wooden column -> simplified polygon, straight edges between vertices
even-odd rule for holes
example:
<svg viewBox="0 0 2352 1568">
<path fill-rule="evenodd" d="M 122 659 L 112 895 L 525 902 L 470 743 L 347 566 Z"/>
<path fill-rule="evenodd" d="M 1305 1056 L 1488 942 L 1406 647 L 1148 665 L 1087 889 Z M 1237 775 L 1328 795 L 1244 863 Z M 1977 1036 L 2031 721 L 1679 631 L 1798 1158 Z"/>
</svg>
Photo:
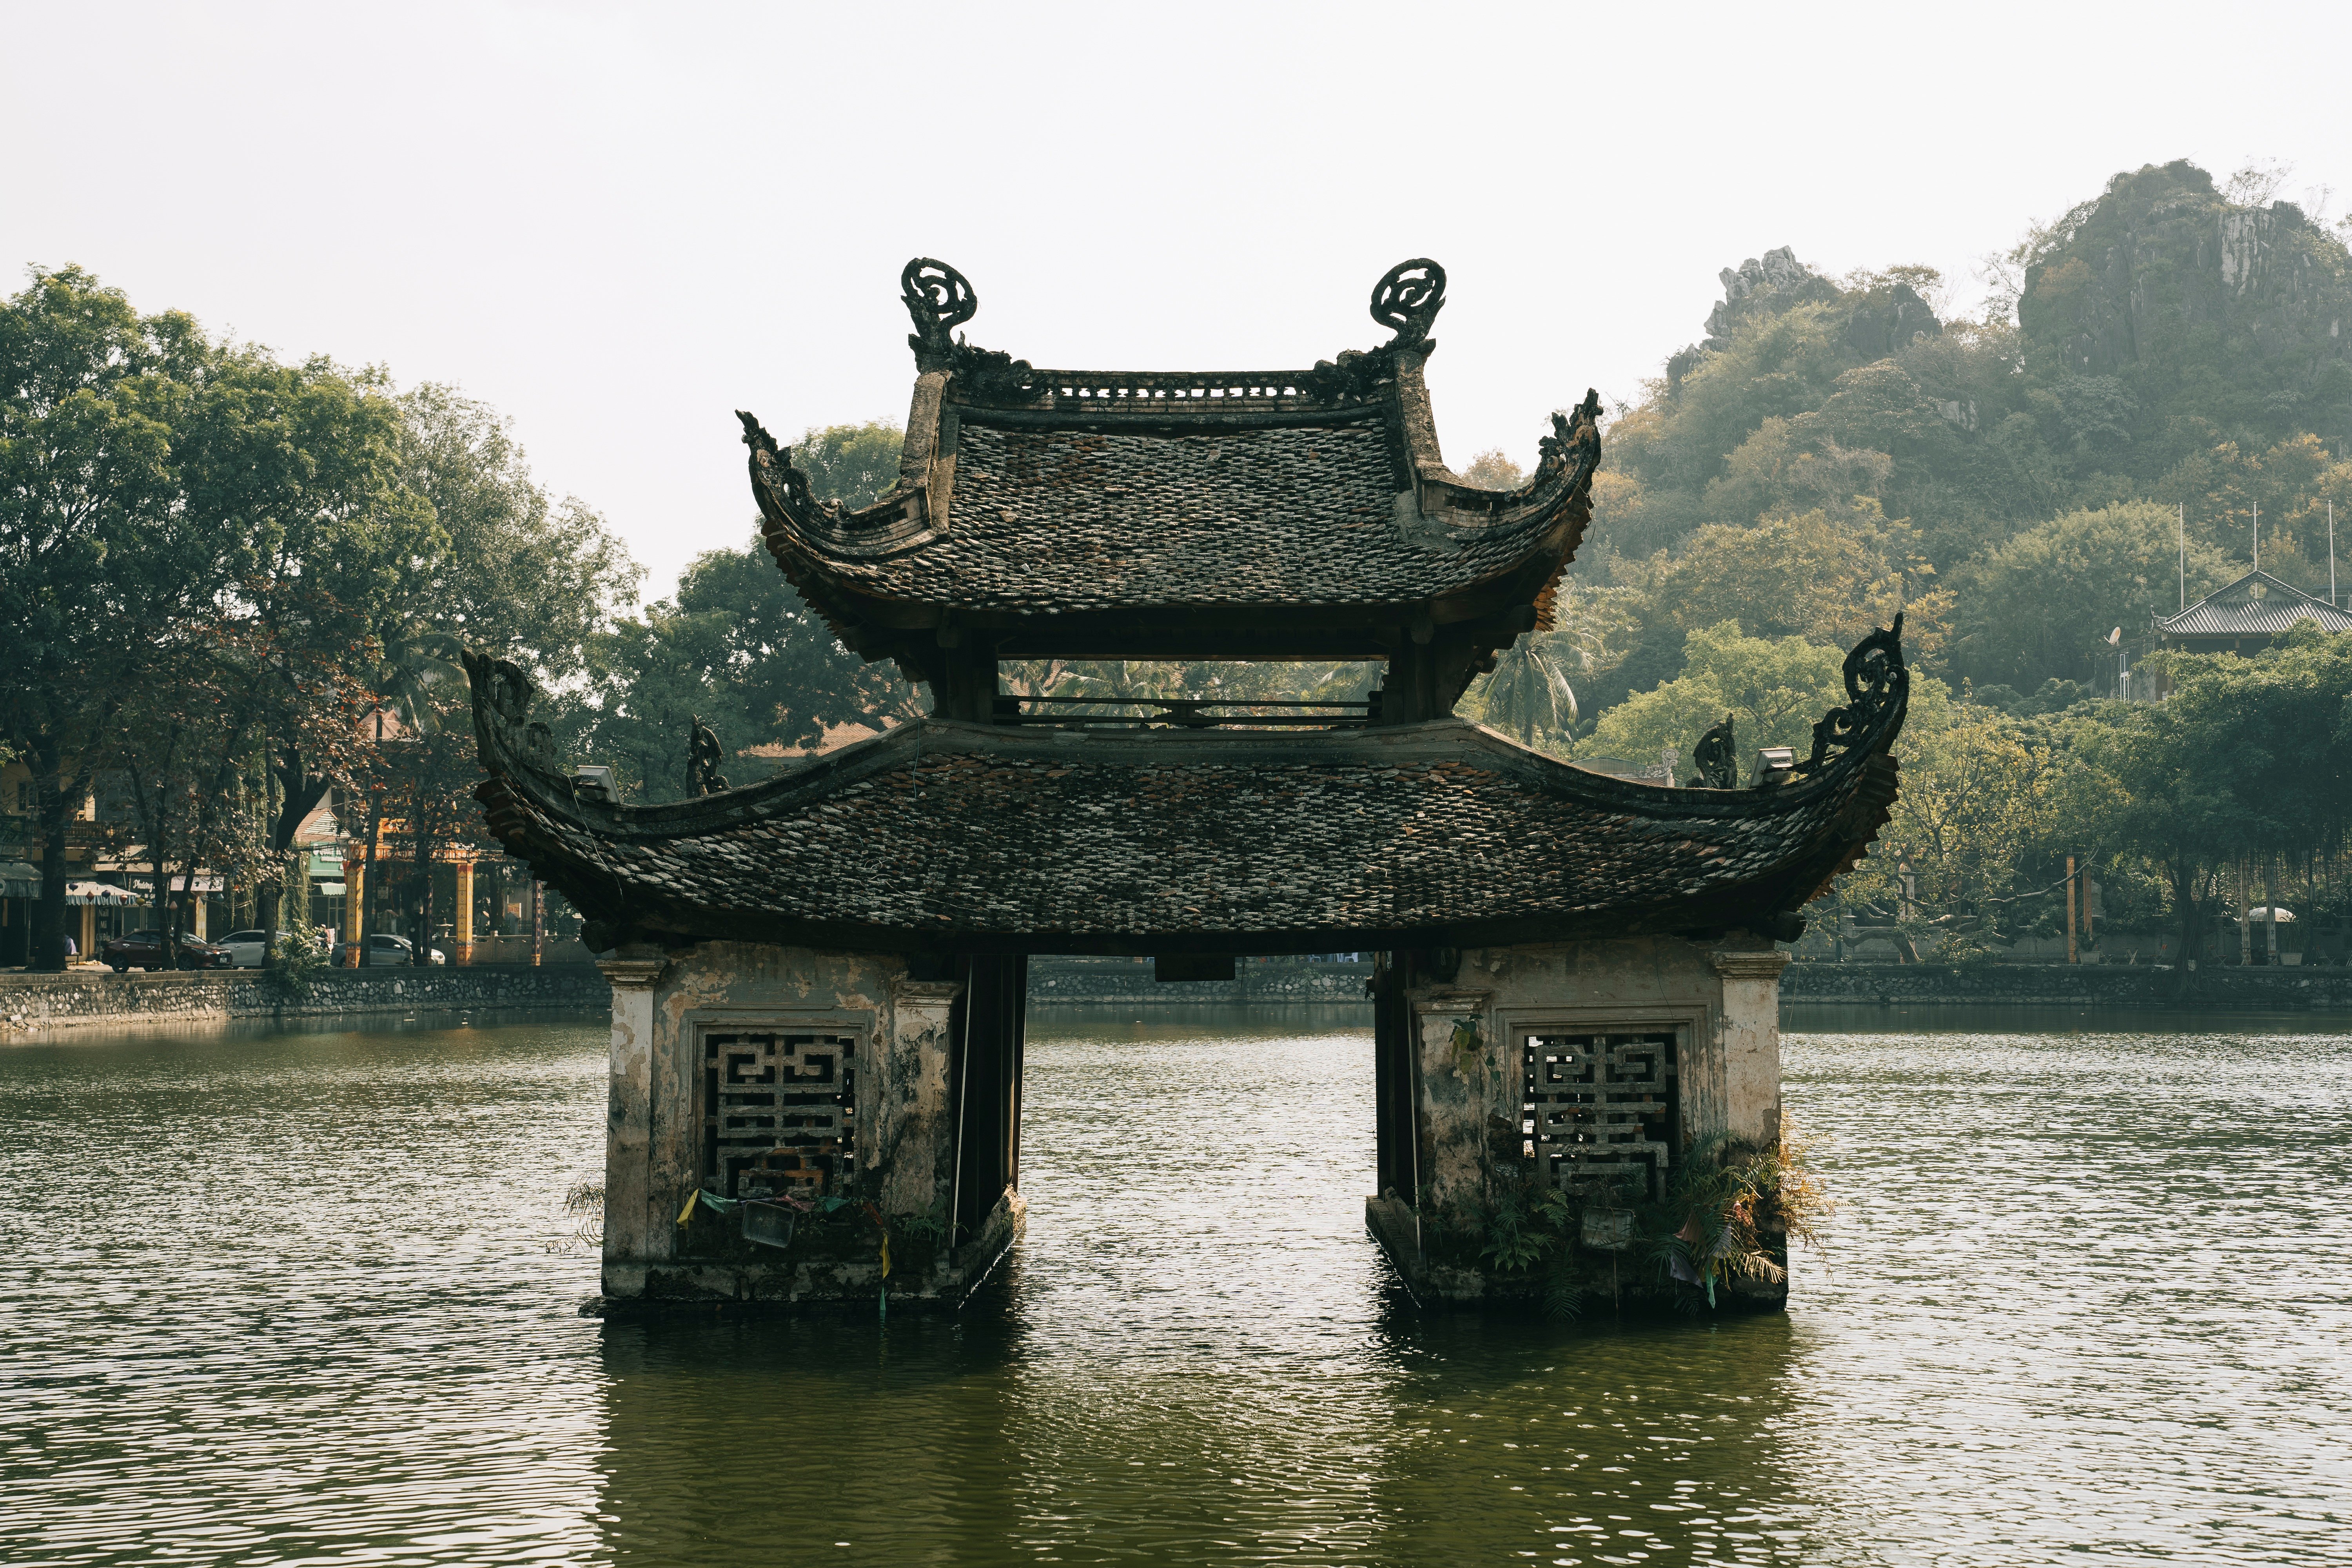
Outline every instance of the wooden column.
<svg viewBox="0 0 2352 1568">
<path fill-rule="evenodd" d="M 453 957 L 458 964 L 470 964 L 472 960 L 474 910 L 474 863 L 465 859 L 455 866 L 456 894 L 454 943 L 456 950 Z"/>
<path fill-rule="evenodd" d="M 978 1235 L 1006 1191 L 1018 1189 L 1019 1125 L 1025 1024 L 1026 958 L 1016 955 L 971 955 L 961 966 L 968 981 L 950 1019 L 955 1064 L 953 1089 L 956 1148 L 953 1208 L 959 1243 Z"/>
</svg>

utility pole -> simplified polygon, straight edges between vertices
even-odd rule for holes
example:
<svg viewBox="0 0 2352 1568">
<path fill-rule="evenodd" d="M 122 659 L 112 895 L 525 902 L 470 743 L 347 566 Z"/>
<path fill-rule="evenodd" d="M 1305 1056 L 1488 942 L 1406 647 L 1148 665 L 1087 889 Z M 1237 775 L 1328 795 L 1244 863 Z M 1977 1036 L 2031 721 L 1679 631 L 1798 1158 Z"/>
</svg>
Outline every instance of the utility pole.
<svg viewBox="0 0 2352 1568">
<path fill-rule="evenodd" d="M 2259 571 L 2259 506 L 2257 501 L 2252 507 L 2252 563 L 2255 570 Z"/>
<path fill-rule="evenodd" d="M 2186 545 L 2185 541 L 2185 502 L 2179 503 L 2179 610 L 2186 611 L 2185 584 Z"/>
<path fill-rule="evenodd" d="M 2327 530 L 2328 533 L 2330 604 L 2332 608 L 2336 605 L 2336 563 L 2331 497 L 2327 502 Z"/>
<path fill-rule="evenodd" d="M 2066 917 L 2065 921 L 2066 955 L 2065 962 L 2071 965 L 2078 963 L 2076 915 L 2076 857 L 2069 853 L 2065 858 Z"/>
</svg>

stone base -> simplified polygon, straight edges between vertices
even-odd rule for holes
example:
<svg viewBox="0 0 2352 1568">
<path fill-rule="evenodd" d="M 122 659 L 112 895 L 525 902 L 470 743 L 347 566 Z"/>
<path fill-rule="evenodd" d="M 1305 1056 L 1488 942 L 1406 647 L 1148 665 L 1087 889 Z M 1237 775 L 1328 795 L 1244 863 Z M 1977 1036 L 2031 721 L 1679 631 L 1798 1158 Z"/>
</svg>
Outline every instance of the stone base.
<svg viewBox="0 0 2352 1568">
<path fill-rule="evenodd" d="M 1706 1310 L 1699 1289 L 1664 1276 L 1654 1258 L 1637 1245 L 1619 1249 L 1591 1248 L 1571 1243 L 1564 1269 L 1539 1267 L 1525 1276 L 1497 1276 L 1479 1266 L 1478 1238 L 1448 1232 L 1432 1235 L 1431 1222 L 1393 1195 L 1366 1199 L 1366 1228 L 1418 1302 L 1424 1305 L 1493 1305 L 1531 1310 L 1568 1305 L 1548 1300 L 1563 1282 L 1573 1288 L 1572 1316 L 1590 1317 L 1597 1313 Z M 1717 1310 L 1747 1312 L 1785 1310 L 1789 1293 L 1785 1280 L 1771 1284 L 1743 1280 L 1717 1281 Z"/>
<path fill-rule="evenodd" d="M 845 1209 L 827 1222 L 804 1222 L 782 1248 L 742 1240 L 735 1219 L 698 1210 L 681 1238 L 680 1257 L 655 1262 L 607 1257 L 603 1268 L 602 1315 L 727 1308 L 773 1310 L 877 1308 L 885 1284 L 892 1309 L 918 1310 L 959 1307 L 986 1278 L 1025 1229 L 1025 1203 L 1017 1192 L 1007 1191 L 973 1238 L 950 1252 L 930 1239 L 894 1235 L 890 1239 L 892 1268 L 886 1283 L 881 1271 L 878 1232 L 856 1209 Z"/>
</svg>

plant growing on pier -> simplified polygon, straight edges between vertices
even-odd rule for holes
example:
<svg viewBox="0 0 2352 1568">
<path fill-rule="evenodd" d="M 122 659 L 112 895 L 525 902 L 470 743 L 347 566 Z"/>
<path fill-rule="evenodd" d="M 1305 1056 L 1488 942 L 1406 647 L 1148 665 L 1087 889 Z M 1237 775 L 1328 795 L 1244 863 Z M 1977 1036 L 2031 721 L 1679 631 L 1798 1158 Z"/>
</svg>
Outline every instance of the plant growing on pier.
<svg viewBox="0 0 2352 1568">
<path fill-rule="evenodd" d="M 1664 1199 L 1648 1214 L 1651 1250 L 1665 1274 L 1703 1289 L 1709 1307 L 1715 1307 L 1717 1282 L 1735 1278 L 1778 1283 L 1787 1272 L 1768 1248 L 1770 1238 L 1818 1243 L 1818 1228 L 1833 1209 L 1825 1185 L 1811 1164 L 1811 1144 L 1791 1128 L 1776 1144 L 1762 1149 L 1718 1135 L 1693 1150 L 1669 1181 Z"/>
<path fill-rule="evenodd" d="M 1518 1184 L 1499 1185 L 1483 1225 L 1487 1241 L 1483 1252 L 1499 1272 L 1519 1273 L 1558 1250 L 1573 1217 L 1569 1199 L 1555 1186 L 1535 1176 Z"/>
</svg>

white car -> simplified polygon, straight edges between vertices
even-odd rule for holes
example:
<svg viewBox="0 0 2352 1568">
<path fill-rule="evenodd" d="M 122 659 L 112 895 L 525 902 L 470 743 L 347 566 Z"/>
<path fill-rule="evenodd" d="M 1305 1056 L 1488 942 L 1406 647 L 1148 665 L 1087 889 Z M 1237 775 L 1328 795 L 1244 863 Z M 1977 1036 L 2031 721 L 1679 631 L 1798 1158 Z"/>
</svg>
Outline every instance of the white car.
<svg viewBox="0 0 2352 1568">
<path fill-rule="evenodd" d="M 414 945 L 407 938 L 386 933 L 369 935 L 366 943 L 365 964 L 369 966 L 413 966 L 415 962 Z M 428 964 L 440 965 L 446 963 L 446 954 L 440 950 L 433 948 L 425 960 Z"/>
<path fill-rule="evenodd" d="M 229 950 L 231 967 L 261 967 L 268 936 L 265 931 L 251 930 L 233 932 L 218 941 Z M 289 949 L 297 940 L 292 933 L 281 931 L 277 937 L 280 952 Z"/>
</svg>

